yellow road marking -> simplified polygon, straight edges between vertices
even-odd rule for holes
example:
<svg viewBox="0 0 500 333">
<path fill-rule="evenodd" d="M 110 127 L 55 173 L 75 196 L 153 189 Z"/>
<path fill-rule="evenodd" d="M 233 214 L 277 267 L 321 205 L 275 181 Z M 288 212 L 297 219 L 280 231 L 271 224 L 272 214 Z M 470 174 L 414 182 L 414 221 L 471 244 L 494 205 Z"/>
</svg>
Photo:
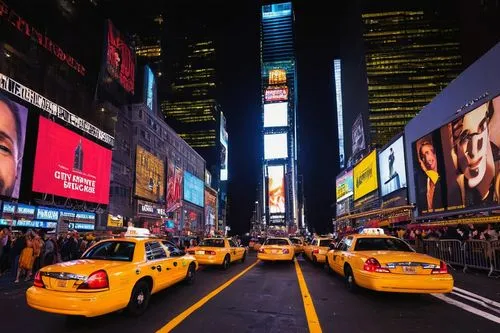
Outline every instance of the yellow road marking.
<svg viewBox="0 0 500 333">
<path fill-rule="evenodd" d="M 294 262 L 299 285 L 301 292 L 305 311 L 309 329 L 309 332 L 314 333 L 322 333 L 321 325 L 320 325 L 313 302 L 312 298 L 308 290 L 307 285 L 297 259 L 295 258 Z"/>
<path fill-rule="evenodd" d="M 165 333 L 169 332 L 177 326 L 195 311 L 201 307 L 210 300 L 230 285 L 235 281 L 246 273 L 256 265 L 258 264 L 260 260 L 257 261 L 235 276 L 205 296 L 201 299 L 169 322 L 159 330 L 158 329 L 157 333 Z"/>
</svg>

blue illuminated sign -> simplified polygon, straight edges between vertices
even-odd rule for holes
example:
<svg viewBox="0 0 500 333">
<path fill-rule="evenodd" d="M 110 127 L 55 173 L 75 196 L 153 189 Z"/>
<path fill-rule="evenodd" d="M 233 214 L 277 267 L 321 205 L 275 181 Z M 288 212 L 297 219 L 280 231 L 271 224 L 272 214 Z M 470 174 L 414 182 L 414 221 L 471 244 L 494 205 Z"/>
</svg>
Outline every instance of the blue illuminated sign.
<svg viewBox="0 0 500 333">
<path fill-rule="evenodd" d="M 41 207 L 38 207 L 37 210 L 36 214 L 36 218 L 40 220 L 44 220 L 57 221 L 59 217 L 59 212 L 57 209 Z"/>
<path fill-rule="evenodd" d="M 200 179 L 185 170 L 184 175 L 184 182 L 183 187 L 184 191 L 184 200 L 185 200 L 201 207 L 205 206 L 204 205 L 204 182 Z"/>
<path fill-rule="evenodd" d="M 286 2 L 288 3 L 282 3 L 266 5 L 262 7 L 262 15 L 263 19 L 268 19 L 281 17 L 286 16 L 291 16 L 292 6 L 291 2 Z"/>
<path fill-rule="evenodd" d="M 94 230 L 94 224 L 80 223 L 69 223 L 69 229 L 84 230 Z"/>
<path fill-rule="evenodd" d="M 56 222 L 52 222 L 33 220 L 18 220 L 13 223 L 13 224 L 18 227 L 40 228 L 44 228 L 49 229 L 56 228 L 57 223 Z"/>
<path fill-rule="evenodd" d="M 153 109 L 154 103 L 154 93 L 155 79 L 154 74 L 150 67 L 146 66 L 145 69 L 145 99 L 147 107 L 152 111 L 155 109 Z"/>
<path fill-rule="evenodd" d="M 68 219 L 74 219 L 76 214 L 77 213 L 73 211 L 61 210 L 59 212 L 61 217 Z"/>
<path fill-rule="evenodd" d="M 76 212 L 76 214 L 75 219 L 78 220 L 92 222 L 96 221 L 95 220 L 95 213 L 83 212 Z"/>
<path fill-rule="evenodd" d="M 16 204 L 11 203 L 7 202 L 4 202 L 3 205 L 3 213 L 12 214 L 14 214 L 16 210 Z"/>
<path fill-rule="evenodd" d="M 20 215 L 32 218 L 35 216 L 35 206 L 26 205 L 22 204 L 18 204 L 17 207 L 17 214 Z"/>
</svg>

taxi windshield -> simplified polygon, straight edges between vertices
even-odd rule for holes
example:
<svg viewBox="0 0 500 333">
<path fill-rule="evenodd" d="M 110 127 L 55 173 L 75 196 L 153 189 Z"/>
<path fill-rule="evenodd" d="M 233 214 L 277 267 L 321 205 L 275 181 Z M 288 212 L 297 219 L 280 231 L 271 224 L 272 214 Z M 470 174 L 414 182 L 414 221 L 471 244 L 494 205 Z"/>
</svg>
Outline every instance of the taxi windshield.
<svg viewBox="0 0 500 333">
<path fill-rule="evenodd" d="M 294 244 L 301 244 L 301 240 L 297 238 L 290 238 L 290 241 Z"/>
<path fill-rule="evenodd" d="M 199 246 L 204 247 L 224 247 L 224 239 L 206 239 L 201 242 L 200 242 Z"/>
<path fill-rule="evenodd" d="M 356 243 L 354 251 L 378 251 L 380 250 L 393 251 L 414 252 L 410 246 L 404 242 L 396 238 L 359 238 Z"/>
<path fill-rule="evenodd" d="M 332 241 L 331 239 L 324 239 L 319 241 L 319 246 L 322 247 L 328 247 Z"/>
<path fill-rule="evenodd" d="M 264 245 L 274 245 L 285 246 L 290 244 L 284 239 L 277 239 L 269 238 L 271 239 L 267 239 Z"/>
<path fill-rule="evenodd" d="M 82 255 L 82 259 L 106 260 L 115 261 L 132 261 L 135 247 L 135 243 L 131 242 L 115 241 L 105 241 L 98 244 Z"/>
</svg>

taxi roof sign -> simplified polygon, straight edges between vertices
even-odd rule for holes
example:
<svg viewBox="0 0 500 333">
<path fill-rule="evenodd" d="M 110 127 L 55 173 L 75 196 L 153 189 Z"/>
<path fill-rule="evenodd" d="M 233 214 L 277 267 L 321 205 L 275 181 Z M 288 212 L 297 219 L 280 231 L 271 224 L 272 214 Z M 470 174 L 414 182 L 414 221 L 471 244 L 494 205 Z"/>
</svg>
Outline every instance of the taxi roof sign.
<svg viewBox="0 0 500 333">
<path fill-rule="evenodd" d="M 381 228 L 364 228 L 360 233 L 360 234 L 375 235 L 384 235 L 385 233 L 383 229 Z"/>
<path fill-rule="evenodd" d="M 150 236 L 150 232 L 148 229 L 144 228 L 127 227 L 127 232 L 125 233 L 125 237 L 142 238 L 149 238 Z"/>
</svg>

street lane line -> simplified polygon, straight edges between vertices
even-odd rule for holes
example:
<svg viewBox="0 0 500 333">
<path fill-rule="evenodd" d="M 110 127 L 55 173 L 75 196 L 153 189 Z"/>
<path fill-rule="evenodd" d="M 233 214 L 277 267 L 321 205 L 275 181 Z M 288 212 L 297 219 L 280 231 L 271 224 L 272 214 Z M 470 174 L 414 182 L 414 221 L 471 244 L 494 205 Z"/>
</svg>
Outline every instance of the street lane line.
<svg viewBox="0 0 500 333">
<path fill-rule="evenodd" d="M 500 317 L 494 315 L 478 309 L 466 304 L 455 300 L 443 295 L 444 294 L 429 294 L 447 303 L 458 307 L 464 310 L 472 313 L 499 324 L 500 324 Z"/>
<path fill-rule="evenodd" d="M 453 290 L 459 293 L 460 293 L 473 297 L 482 301 L 487 304 L 500 308 L 500 303 L 487 298 L 471 292 L 460 288 L 454 287 Z"/>
<path fill-rule="evenodd" d="M 158 333 L 166 333 L 171 331 L 195 311 L 201 307 L 218 294 L 250 270 L 261 261 L 257 259 L 257 261 L 238 274 L 205 296 L 197 302 L 180 314 L 174 318 L 163 327 L 156 332 Z"/>
<path fill-rule="evenodd" d="M 308 290 L 307 285 L 299 264 L 296 258 L 294 261 L 296 272 L 301 293 L 305 311 L 309 329 L 309 333 L 322 333 L 321 325 L 320 325 L 319 321 L 313 302 L 312 298 Z"/>
<path fill-rule="evenodd" d="M 489 305 L 483 301 L 469 296 L 463 295 L 457 292 L 452 292 L 452 294 L 456 295 L 463 298 L 480 305 L 490 310 L 499 314 L 500 314 L 500 309 L 498 309 Z"/>
</svg>

